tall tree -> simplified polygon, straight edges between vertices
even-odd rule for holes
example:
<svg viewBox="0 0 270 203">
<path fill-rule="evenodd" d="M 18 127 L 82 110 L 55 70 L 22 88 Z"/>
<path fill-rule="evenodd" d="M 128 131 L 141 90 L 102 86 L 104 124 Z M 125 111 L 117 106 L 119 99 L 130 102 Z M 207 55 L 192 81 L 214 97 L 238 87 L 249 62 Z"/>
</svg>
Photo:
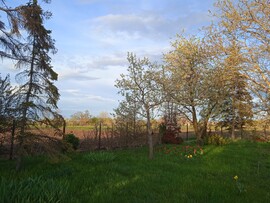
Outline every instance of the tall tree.
<svg viewBox="0 0 270 203">
<path fill-rule="evenodd" d="M 172 44 L 172 50 L 163 56 L 166 64 L 164 67 L 163 78 L 164 90 L 168 96 L 172 98 L 175 103 L 179 106 L 179 112 L 187 118 L 193 125 L 197 141 L 201 143 L 202 139 L 206 134 L 207 126 L 208 122 L 213 115 L 214 110 L 217 108 L 220 100 L 221 87 L 219 81 L 219 76 L 218 71 L 214 68 L 206 46 L 202 39 L 191 37 L 187 38 L 183 36 L 179 36 Z"/>
<path fill-rule="evenodd" d="M 128 57 L 127 57 L 129 64 L 126 75 L 122 74 L 120 79 L 116 80 L 116 87 L 120 89 L 119 93 L 121 93 L 124 97 L 127 93 L 131 99 L 137 103 L 140 108 L 139 113 L 145 117 L 147 122 L 147 128 L 149 151 L 149 158 L 152 159 L 154 155 L 153 144 L 153 138 L 151 124 L 151 112 L 153 112 L 157 106 L 161 104 L 162 102 L 159 85 L 158 84 L 156 78 L 158 76 L 157 71 L 157 65 L 153 64 L 147 58 L 139 59 L 133 53 L 128 53 Z"/>
<path fill-rule="evenodd" d="M 249 92 L 247 82 L 245 78 L 238 72 L 234 71 L 233 73 L 234 75 L 232 79 L 227 81 L 227 86 L 224 86 L 224 91 L 226 96 L 223 101 L 219 112 L 219 116 L 216 118 L 219 120 L 223 127 L 229 127 L 231 131 L 231 138 L 235 139 L 235 129 L 242 129 L 245 124 L 251 121 L 253 114 L 253 106 L 252 97 Z"/>
<path fill-rule="evenodd" d="M 243 74 L 246 67 L 245 63 L 246 59 L 241 53 L 241 47 L 232 39 L 230 44 L 226 48 L 226 55 L 223 61 L 220 57 L 220 61 L 224 69 L 225 76 L 224 80 L 224 93 L 227 95 L 224 99 L 223 106 L 221 114 L 225 120 L 225 123 L 229 124 L 231 131 L 231 137 L 235 139 L 235 127 L 241 128 L 245 122 L 251 119 L 253 115 L 252 107 L 252 98 L 249 91 L 248 86 L 248 82 L 246 76 Z"/>
<path fill-rule="evenodd" d="M 249 87 L 259 102 L 257 104 L 263 107 L 260 109 L 267 109 L 270 86 L 270 74 L 269 70 L 270 60 L 270 22 L 269 18 L 270 14 L 270 4 L 269 0 L 257 0 L 259 1 L 241 0 L 236 1 L 228 0 L 219 0 L 216 4 L 217 10 L 214 15 L 218 17 L 217 23 L 213 26 L 215 27 L 212 36 L 218 36 L 219 40 L 224 44 L 234 41 L 241 45 L 240 53 L 246 58 L 245 67 L 240 74 L 244 75 L 249 81 Z"/>
<path fill-rule="evenodd" d="M 73 125 L 78 125 L 80 126 L 89 125 L 92 117 L 89 111 L 87 110 L 86 110 L 83 112 L 80 111 L 73 114 L 71 116 L 69 120 L 69 123 Z"/>
<path fill-rule="evenodd" d="M 138 130 L 137 122 L 140 117 L 140 115 L 138 114 L 140 111 L 140 107 L 137 103 L 137 102 L 132 99 L 128 94 L 126 94 L 124 100 L 120 102 L 117 108 L 115 109 L 114 110 L 114 115 L 116 122 L 117 126 L 121 132 L 126 130 L 127 132 L 130 128 L 133 136 L 135 137 Z"/>
<path fill-rule="evenodd" d="M 51 65 L 51 59 L 49 55 L 51 53 L 56 53 L 56 49 L 54 45 L 54 40 L 50 37 L 51 31 L 44 28 L 44 19 L 48 19 L 50 17 L 50 13 L 44 12 L 36 0 L 30 1 L 26 6 L 21 6 L 19 10 L 20 19 L 22 19 L 22 27 L 27 33 L 27 42 L 24 46 L 24 51 L 25 49 L 23 60 L 19 60 L 17 66 L 23 71 L 16 75 L 16 79 L 21 83 L 19 93 L 22 99 L 22 102 L 19 108 L 21 113 L 20 116 L 21 124 L 18 137 L 19 145 L 17 168 L 20 168 L 22 155 L 25 153 L 24 148 L 27 138 L 31 137 L 27 131 L 27 129 L 30 124 L 34 124 L 45 121 L 52 125 L 51 121 L 55 117 L 61 117 L 57 112 L 57 102 L 59 98 L 58 88 L 52 82 L 57 80 L 57 74 Z"/>
</svg>

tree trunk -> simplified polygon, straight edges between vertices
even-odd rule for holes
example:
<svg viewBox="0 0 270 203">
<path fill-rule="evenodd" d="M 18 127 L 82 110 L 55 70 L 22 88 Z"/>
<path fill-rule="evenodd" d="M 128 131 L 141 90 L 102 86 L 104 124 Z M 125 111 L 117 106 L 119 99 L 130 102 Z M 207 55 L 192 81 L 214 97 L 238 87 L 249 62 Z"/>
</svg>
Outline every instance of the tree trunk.
<svg viewBox="0 0 270 203">
<path fill-rule="evenodd" d="M 133 121 L 133 138 L 137 137 L 136 136 L 136 115 L 134 112 Z"/>
<path fill-rule="evenodd" d="M 235 113 L 235 91 L 236 91 L 234 88 L 234 93 L 232 97 L 232 116 L 231 131 L 231 138 L 234 139 L 235 139 L 235 116 L 236 118 Z"/>
<path fill-rule="evenodd" d="M 151 119 L 150 114 L 150 110 L 147 106 L 146 110 L 147 120 L 147 131 L 148 137 L 149 153 L 149 159 L 153 159 L 154 158 L 153 147 L 153 136 L 151 126 Z"/>
<path fill-rule="evenodd" d="M 233 114 L 231 126 L 231 138 L 234 139 L 235 139 L 235 114 L 234 103 L 234 99 L 233 97 L 232 104 L 232 114 Z"/>
<path fill-rule="evenodd" d="M 196 110 L 194 106 L 192 106 L 192 122 L 194 130 L 194 133 L 196 137 L 198 143 L 199 142 L 201 141 L 201 133 L 199 132 L 199 128 L 196 112 Z"/>
<path fill-rule="evenodd" d="M 31 60 L 29 76 L 29 86 L 27 90 L 26 97 L 22 111 L 22 120 L 21 125 L 20 132 L 18 136 L 18 152 L 17 156 L 18 156 L 16 165 L 16 169 L 17 171 L 20 170 L 22 161 L 22 157 L 24 153 L 24 146 L 25 132 L 27 121 L 27 113 L 29 109 L 30 95 L 32 93 L 33 85 L 34 64 L 35 56 L 36 56 L 35 51 L 35 46 L 36 37 L 34 37 L 34 40 L 32 49 Z"/>
<path fill-rule="evenodd" d="M 12 131 L 11 138 L 10 153 L 9 159 L 12 160 L 13 158 L 13 152 L 14 144 L 15 130 L 16 126 L 15 119 L 13 119 Z"/>
<path fill-rule="evenodd" d="M 207 130 L 208 120 L 204 120 L 206 121 L 203 121 L 202 126 L 200 128 L 200 135 L 201 139 L 204 139 L 207 135 Z"/>
<path fill-rule="evenodd" d="M 233 118 L 231 128 L 231 138 L 234 139 L 235 139 L 235 121 Z"/>
</svg>

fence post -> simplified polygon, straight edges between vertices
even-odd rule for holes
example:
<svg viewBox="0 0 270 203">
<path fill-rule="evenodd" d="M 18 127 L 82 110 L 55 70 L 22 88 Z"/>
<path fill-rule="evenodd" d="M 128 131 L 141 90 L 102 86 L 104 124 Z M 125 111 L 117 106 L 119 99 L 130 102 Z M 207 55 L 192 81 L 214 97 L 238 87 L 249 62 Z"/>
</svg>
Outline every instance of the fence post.
<svg viewBox="0 0 270 203">
<path fill-rule="evenodd" d="M 111 139 L 115 138 L 114 137 L 114 124 L 112 122 L 111 133 Z"/>
<path fill-rule="evenodd" d="M 223 129 L 221 125 L 220 130 L 221 136 L 223 136 Z"/>
<path fill-rule="evenodd" d="M 98 140 L 99 138 L 98 143 L 98 148 L 100 151 L 101 147 L 101 123 L 100 121 L 99 128 L 99 135 Z"/>
<path fill-rule="evenodd" d="M 9 159 L 12 160 L 13 158 L 13 152 L 14 144 L 15 130 L 16 126 L 15 119 L 13 119 L 12 131 L 11 136 L 11 141 L 10 150 L 10 154 Z"/>
<path fill-rule="evenodd" d="M 186 134 L 186 138 L 187 142 L 189 138 L 188 132 L 189 134 L 188 124 L 187 122 Z"/>
<path fill-rule="evenodd" d="M 243 139 L 243 126 L 241 124 L 241 130 L 240 128 L 241 132 L 240 130 L 241 139 Z M 266 135 L 266 128 L 265 130 L 265 137 Z"/>
<path fill-rule="evenodd" d="M 129 128 L 128 123 L 127 121 L 126 126 L 126 137 L 125 142 L 126 140 L 126 146 L 128 146 L 128 126 Z"/>
<path fill-rule="evenodd" d="M 63 135 L 65 135 L 66 129 L 66 122 L 64 118 L 63 120 Z"/>
</svg>

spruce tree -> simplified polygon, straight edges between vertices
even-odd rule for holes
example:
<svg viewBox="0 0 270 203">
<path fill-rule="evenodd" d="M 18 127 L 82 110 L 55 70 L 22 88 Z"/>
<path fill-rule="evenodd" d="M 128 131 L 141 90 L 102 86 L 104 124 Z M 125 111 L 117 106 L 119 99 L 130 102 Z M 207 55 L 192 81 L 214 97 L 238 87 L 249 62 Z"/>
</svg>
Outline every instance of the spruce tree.
<svg viewBox="0 0 270 203">
<path fill-rule="evenodd" d="M 36 138 L 28 129 L 32 125 L 39 127 L 40 122 L 46 122 L 46 124 L 53 124 L 51 121 L 56 118 L 62 118 L 57 112 L 57 102 L 59 98 L 58 88 L 53 83 L 57 80 L 58 74 L 52 69 L 50 53 L 56 53 L 56 49 L 54 45 L 54 41 L 51 37 L 51 31 L 46 29 L 44 26 L 44 19 L 48 19 L 51 15 L 47 12 L 44 12 L 36 0 L 34 0 L 29 2 L 26 6 L 21 6 L 19 10 L 20 19 L 22 19 L 21 27 L 27 32 L 27 41 L 24 45 L 24 57 L 18 61 L 17 65 L 22 71 L 15 77 L 20 84 L 19 94 L 22 100 L 22 101 L 19 107 L 20 115 L 20 128 L 18 138 L 19 145 L 18 148 L 18 156 L 17 169 L 20 169 L 22 156 L 26 153 L 25 149 L 27 144 L 31 143 L 31 139 Z"/>
</svg>

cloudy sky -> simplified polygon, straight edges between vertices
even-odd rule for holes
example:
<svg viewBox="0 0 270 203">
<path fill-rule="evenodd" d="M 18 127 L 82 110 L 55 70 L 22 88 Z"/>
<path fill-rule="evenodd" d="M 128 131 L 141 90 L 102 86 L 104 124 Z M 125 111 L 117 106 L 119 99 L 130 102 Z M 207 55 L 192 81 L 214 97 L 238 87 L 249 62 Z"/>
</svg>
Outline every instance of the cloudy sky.
<svg viewBox="0 0 270 203">
<path fill-rule="evenodd" d="M 57 54 L 53 56 L 52 64 L 59 75 L 59 80 L 56 84 L 59 89 L 61 96 L 59 103 L 59 107 L 63 115 L 68 117 L 75 112 L 80 111 L 89 110 L 92 115 L 97 115 L 101 112 L 111 112 L 116 108 L 121 97 L 117 94 L 118 90 L 114 87 L 114 83 L 121 73 L 125 73 L 126 69 L 128 65 L 126 60 L 127 52 L 133 52 L 140 56 L 145 56 L 149 58 L 153 61 L 162 61 L 162 54 L 167 52 L 170 48 L 170 42 L 175 38 L 176 34 L 184 31 L 191 34 L 198 34 L 198 29 L 202 26 L 207 25 L 212 21 L 207 10 L 213 10 L 213 6 L 214 0 L 52 0 L 51 4 L 43 5 L 46 10 L 50 10 L 53 14 L 52 18 L 46 22 L 46 28 L 52 30 L 52 37 L 56 40 Z M 1 74 L 11 73 L 11 77 L 16 74 L 12 64 L 2 61 Z M 12 0 L 14 6 L 28 1 L 24 0 Z"/>
</svg>

